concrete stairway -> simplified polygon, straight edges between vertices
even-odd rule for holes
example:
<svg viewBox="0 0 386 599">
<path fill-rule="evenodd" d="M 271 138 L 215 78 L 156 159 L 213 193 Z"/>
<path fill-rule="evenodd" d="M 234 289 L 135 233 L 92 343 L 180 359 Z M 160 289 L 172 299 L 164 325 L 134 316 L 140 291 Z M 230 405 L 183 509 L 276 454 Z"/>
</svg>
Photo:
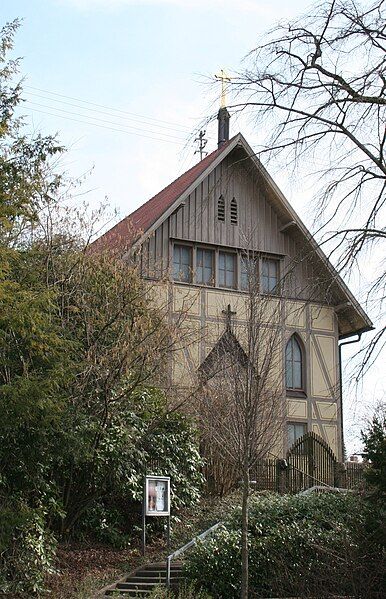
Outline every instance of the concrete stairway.
<svg viewBox="0 0 386 599">
<path fill-rule="evenodd" d="M 123 578 L 109 587 L 106 587 L 98 597 L 108 597 L 121 598 L 134 597 L 138 599 L 144 597 L 148 596 L 156 585 L 162 584 L 166 584 L 166 567 L 165 562 L 150 564 L 140 567 L 131 574 Z M 182 580 L 182 562 L 175 562 L 171 564 L 171 586 L 175 588 Z"/>
</svg>

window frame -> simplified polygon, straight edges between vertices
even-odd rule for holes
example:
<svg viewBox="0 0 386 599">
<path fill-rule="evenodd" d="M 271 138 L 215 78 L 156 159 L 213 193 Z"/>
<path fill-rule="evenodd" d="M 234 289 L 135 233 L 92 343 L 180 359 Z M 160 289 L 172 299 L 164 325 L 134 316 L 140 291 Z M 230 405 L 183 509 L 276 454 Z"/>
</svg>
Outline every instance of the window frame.
<svg viewBox="0 0 386 599">
<path fill-rule="evenodd" d="M 307 397 L 306 388 L 306 368 L 305 347 L 303 342 L 299 335 L 295 331 L 287 340 L 284 350 L 284 364 L 285 366 L 284 371 L 285 381 L 286 395 L 290 397 Z M 301 358 L 300 364 L 301 370 L 300 374 L 301 378 L 301 387 L 297 388 L 287 386 L 287 349 L 288 345 L 292 340 L 296 341 L 299 347 Z M 292 362 L 293 365 L 293 359 Z"/>
<path fill-rule="evenodd" d="M 287 435 L 287 448 L 290 449 L 296 441 L 308 432 L 308 423 L 304 421 L 287 421 L 287 427 L 286 431 Z M 294 440 L 291 444 L 289 438 L 289 437 L 289 427 L 291 426 L 295 426 L 293 427 L 302 426 L 303 430 L 303 434 L 297 437 L 294 436 Z"/>
<path fill-rule="evenodd" d="M 259 271 L 260 269 L 259 276 L 259 286 L 261 294 L 269 295 L 274 296 L 280 296 L 281 293 L 280 286 L 281 260 L 278 257 L 265 254 L 260 257 Z M 276 264 L 276 268 L 277 282 L 275 287 L 272 291 L 264 289 L 263 283 L 264 273 L 264 262 L 268 262 L 268 261 Z M 268 282 L 270 278 L 268 274 Z"/>
<path fill-rule="evenodd" d="M 243 274 L 243 264 L 246 258 L 249 261 L 253 260 L 255 264 L 254 263 L 255 277 L 255 285 L 251 287 L 254 291 L 260 288 L 260 259 L 259 255 L 255 252 L 251 251 L 247 252 L 243 251 L 239 251 L 239 274 L 238 289 L 242 292 L 250 292 L 250 286 L 243 287 L 243 280 L 242 282 Z M 248 276 L 248 268 L 246 271 L 247 278 Z"/>
<path fill-rule="evenodd" d="M 183 243 L 184 242 L 175 241 L 172 245 L 172 280 L 177 283 L 193 284 L 193 267 L 195 259 L 195 251 L 194 253 L 195 248 L 193 244 Z M 190 254 L 189 277 L 189 281 L 178 279 L 174 277 L 174 252 L 176 247 L 181 247 L 189 249 Z"/>
<path fill-rule="evenodd" d="M 217 254 L 216 278 L 217 287 L 224 289 L 231 289 L 238 290 L 238 253 L 235 251 L 226 250 L 218 249 Z M 220 254 L 228 255 L 232 256 L 234 264 L 234 282 L 233 286 L 222 285 L 220 281 Z M 228 271 L 225 267 L 225 273 Z"/>
<path fill-rule="evenodd" d="M 215 248 L 214 248 L 199 244 L 195 244 L 193 248 L 194 258 L 194 266 L 195 264 L 194 273 L 194 283 L 201 286 L 205 286 L 216 287 L 216 256 L 217 252 Z M 197 252 L 200 250 L 205 252 L 211 252 L 212 256 L 212 276 L 211 283 L 202 282 L 198 281 L 197 274 L 198 270 L 197 261 Z"/>
</svg>

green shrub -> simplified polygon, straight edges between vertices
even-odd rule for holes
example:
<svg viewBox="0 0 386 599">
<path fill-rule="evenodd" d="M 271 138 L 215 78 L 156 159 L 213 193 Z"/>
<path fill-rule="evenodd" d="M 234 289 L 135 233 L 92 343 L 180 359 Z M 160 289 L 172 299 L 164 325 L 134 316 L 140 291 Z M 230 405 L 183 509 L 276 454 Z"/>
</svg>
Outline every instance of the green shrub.
<svg viewBox="0 0 386 599">
<path fill-rule="evenodd" d="M 44 588 L 44 579 L 46 575 L 55 571 L 53 567 L 56 545 L 56 539 L 48 530 L 46 524 L 46 514 L 40 509 L 31 509 L 16 500 L 12 505 L 0 505 L 0 593 L 21 593 L 30 595 L 42 592 Z"/>
<path fill-rule="evenodd" d="M 121 417 L 121 422 L 116 424 L 114 435 L 107 437 L 100 452 L 104 452 L 103 457 L 99 456 L 103 464 L 102 476 L 98 487 L 104 491 L 83 513 L 78 523 L 76 533 L 79 536 L 91 534 L 98 540 L 110 543 L 118 547 L 126 546 L 134 532 L 141 524 L 141 506 L 143 491 L 143 465 L 147 464 L 148 474 L 171 476 L 171 507 L 173 516 L 179 509 L 196 504 L 200 496 L 203 479 L 201 471 L 203 462 L 198 450 L 197 432 L 194 425 L 190 419 L 178 412 L 168 412 L 166 399 L 162 392 L 154 388 L 143 388 L 136 395 L 135 400 Z M 149 519 L 148 526 L 159 531 L 165 524 L 165 519 Z M 108 477 L 104 476 L 108 470 Z"/>
<path fill-rule="evenodd" d="M 182 584 L 178 590 L 174 591 L 169 591 L 163 586 L 156 587 L 149 596 L 152 599 L 173 599 L 193 599 L 211 599 L 211 596 L 206 592 L 200 589 L 195 585 L 191 584 Z"/>
<path fill-rule="evenodd" d="M 251 597 L 276 597 L 317 595 L 321 593 L 351 594 L 361 588 L 364 593 L 371 578 L 374 592 L 366 590 L 366 597 L 376 597 L 380 582 L 374 574 L 380 566 L 374 563 L 375 547 L 369 555 L 365 540 L 365 523 L 370 507 L 358 497 L 353 495 L 316 494 L 305 496 L 272 496 L 254 498 L 250 500 L 249 564 Z M 189 579 L 200 581 L 214 597 L 228 599 L 239 597 L 241 576 L 241 509 L 236 509 L 224 526 L 210 538 L 200 544 L 188 558 L 186 572 Z M 367 573 L 362 569 L 366 562 L 372 573 Z"/>
</svg>

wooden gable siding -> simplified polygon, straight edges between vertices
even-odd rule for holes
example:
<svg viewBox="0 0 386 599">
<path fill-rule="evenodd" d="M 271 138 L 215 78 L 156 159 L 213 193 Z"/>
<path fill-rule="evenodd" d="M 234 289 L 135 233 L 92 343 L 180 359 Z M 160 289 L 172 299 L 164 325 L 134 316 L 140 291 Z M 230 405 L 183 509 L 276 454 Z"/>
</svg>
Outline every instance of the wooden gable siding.
<svg viewBox="0 0 386 599">
<path fill-rule="evenodd" d="M 235 163 L 229 155 L 194 191 L 185 201 L 185 205 L 169 218 L 170 224 L 170 234 L 172 238 L 182 239 L 224 246 L 242 248 L 247 247 L 251 249 L 281 254 L 285 254 L 285 246 L 282 234 L 278 231 L 282 225 L 275 212 L 266 199 L 264 193 L 255 176 L 243 165 Z M 225 222 L 218 222 L 217 217 L 217 200 L 221 194 L 225 198 L 226 206 L 226 215 Z M 231 225 L 230 220 L 230 202 L 234 196 L 238 205 L 238 225 Z"/>
<path fill-rule="evenodd" d="M 170 240 L 174 239 L 232 248 L 248 249 L 284 257 L 284 271 L 294 271 L 286 279 L 285 294 L 291 297 L 324 301 L 318 288 L 317 292 L 312 283 L 312 290 L 309 283 L 316 280 L 312 263 L 312 257 L 301 257 L 302 245 L 296 239 L 290 229 L 283 233 L 279 231 L 284 224 L 267 198 L 264 188 L 264 183 L 254 168 L 236 151 L 224 159 L 194 190 L 184 201 L 182 205 L 158 227 L 144 244 L 142 254 L 142 274 L 151 278 L 166 276 L 170 261 Z M 225 223 L 217 220 L 217 201 L 221 194 L 225 200 Z M 230 202 L 234 196 L 238 207 L 238 225 L 230 224 Z M 295 261 L 300 262 L 295 266 Z"/>
</svg>

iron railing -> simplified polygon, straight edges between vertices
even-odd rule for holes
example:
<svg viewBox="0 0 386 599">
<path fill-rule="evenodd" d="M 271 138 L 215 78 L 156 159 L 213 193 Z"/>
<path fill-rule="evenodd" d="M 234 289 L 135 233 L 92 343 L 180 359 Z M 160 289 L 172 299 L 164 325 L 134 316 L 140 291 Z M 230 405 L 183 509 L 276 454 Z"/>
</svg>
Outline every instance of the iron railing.
<svg viewBox="0 0 386 599">
<path fill-rule="evenodd" d="M 198 541 L 203 540 L 207 536 L 216 530 L 219 526 L 223 524 L 223 522 L 219 522 L 214 525 L 199 535 L 195 537 L 185 545 L 174 552 L 167 557 L 166 566 L 166 584 L 168 588 L 170 587 L 171 567 L 171 562 L 175 559 L 181 555 L 187 550 L 196 545 Z"/>
</svg>

